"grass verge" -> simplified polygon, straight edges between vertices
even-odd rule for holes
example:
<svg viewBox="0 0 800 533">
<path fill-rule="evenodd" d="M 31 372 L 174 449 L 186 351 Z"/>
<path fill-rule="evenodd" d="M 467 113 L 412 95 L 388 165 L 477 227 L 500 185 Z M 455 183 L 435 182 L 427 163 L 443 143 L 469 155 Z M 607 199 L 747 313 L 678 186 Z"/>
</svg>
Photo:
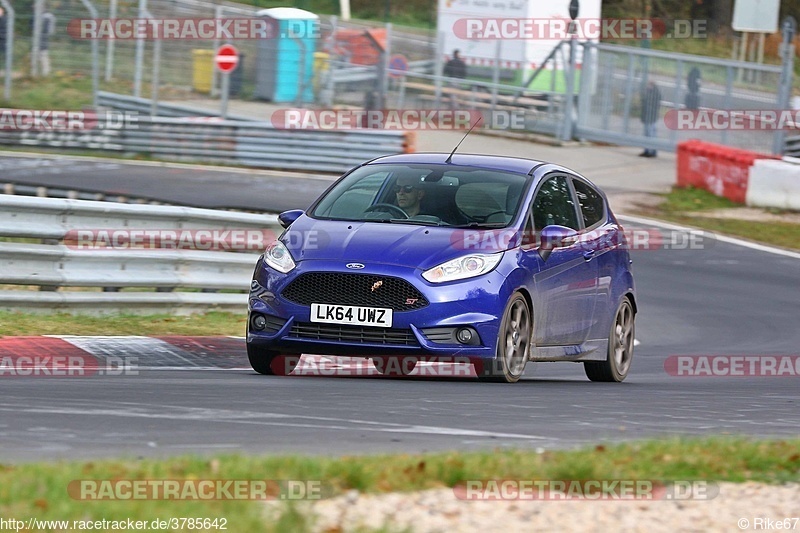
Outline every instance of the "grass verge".
<svg viewBox="0 0 800 533">
<path fill-rule="evenodd" d="M 800 440 L 759 441 L 742 438 L 716 437 L 684 439 L 676 438 L 595 447 L 585 450 L 536 452 L 506 449 L 501 452 L 447 453 L 420 455 L 359 456 L 337 458 L 292 456 L 276 457 L 253 457 L 229 455 L 214 458 L 184 457 L 162 460 L 113 460 L 59 463 L 36 463 L 0 466 L 0 511 L 6 517 L 64 520 L 146 520 L 188 517 L 226 518 L 229 531 L 306 531 L 310 526 L 309 518 L 291 505 L 281 508 L 281 514 L 271 520 L 265 519 L 265 508 L 260 502 L 224 500 L 202 501 L 146 500 L 86 501 L 72 498 L 67 488 L 73 480 L 276 480 L 319 483 L 323 497 L 338 495 L 350 490 L 375 493 L 398 492 L 450 487 L 472 480 L 499 479 L 534 480 L 568 480 L 613 479 L 662 481 L 679 480 L 703 480 L 741 482 L 749 480 L 771 483 L 800 482 Z"/>
<path fill-rule="evenodd" d="M 791 222 L 746 220 L 731 218 L 699 216 L 710 210 L 744 208 L 740 205 L 701 189 L 691 188 L 674 188 L 671 192 L 664 195 L 664 201 L 655 207 L 643 208 L 636 213 L 642 215 L 739 237 L 749 240 L 785 248 L 800 250 L 800 224 Z M 766 210 L 767 213 L 781 215 L 781 210 Z"/>
<path fill-rule="evenodd" d="M 175 335 L 206 336 L 229 335 L 240 336 L 244 335 L 246 324 L 246 313 L 236 314 L 220 312 L 212 312 L 187 316 L 155 315 L 117 315 L 95 316 L 64 314 L 43 315 L 17 312 L 0 311 L 0 336 L 39 335 L 139 335 L 158 336 Z"/>
</svg>

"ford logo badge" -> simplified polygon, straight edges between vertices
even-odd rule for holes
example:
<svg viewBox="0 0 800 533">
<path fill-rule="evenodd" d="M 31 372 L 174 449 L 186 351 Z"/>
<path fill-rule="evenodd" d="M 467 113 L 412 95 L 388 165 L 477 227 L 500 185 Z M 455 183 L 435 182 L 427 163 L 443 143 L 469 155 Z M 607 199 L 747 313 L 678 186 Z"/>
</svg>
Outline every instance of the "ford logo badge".
<svg viewBox="0 0 800 533">
<path fill-rule="evenodd" d="M 345 268 L 359 270 L 365 268 L 365 265 L 360 263 L 348 263 Z"/>
</svg>

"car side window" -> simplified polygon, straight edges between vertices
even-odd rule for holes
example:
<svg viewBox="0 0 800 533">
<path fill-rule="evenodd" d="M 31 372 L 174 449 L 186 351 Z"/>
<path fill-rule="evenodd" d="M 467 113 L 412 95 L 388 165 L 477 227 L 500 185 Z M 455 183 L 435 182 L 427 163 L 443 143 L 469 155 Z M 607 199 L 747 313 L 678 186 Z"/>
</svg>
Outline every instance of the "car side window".
<svg viewBox="0 0 800 533">
<path fill-rule="evenodd" d="M 575 206 L 567 179 L 561 175 L 547 179 L 538 191 L 532 207 L 534 223 L 536 231 L 540 231 L 546 226 L 555 224 L 578 230 L 579 226 Z"/>
<path fill-rule="evenodd" d="M 584 227 L 588 228 L 595 225 L 602 220 L 605 214 L 604 202 L 602 196 L 593 188 L 581 180 L 574 179 L 573 183 L 584 222 Z"/>
</svg>

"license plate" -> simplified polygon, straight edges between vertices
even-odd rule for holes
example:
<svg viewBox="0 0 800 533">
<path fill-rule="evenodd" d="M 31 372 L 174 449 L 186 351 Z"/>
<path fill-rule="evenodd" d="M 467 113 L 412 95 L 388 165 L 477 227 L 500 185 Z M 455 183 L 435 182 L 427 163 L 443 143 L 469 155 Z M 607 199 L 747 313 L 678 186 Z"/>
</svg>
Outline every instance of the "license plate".
<svg viewBox="0 0 800 533">
<path fill-rule="evenodd" d="M 388 328 L 392 326 L 392 309 L 386 308 L 378 308 L 354 306 L 348 306 L 312 303 L 311 308 L 311 322 L 384 327 Z"/>
</svg>

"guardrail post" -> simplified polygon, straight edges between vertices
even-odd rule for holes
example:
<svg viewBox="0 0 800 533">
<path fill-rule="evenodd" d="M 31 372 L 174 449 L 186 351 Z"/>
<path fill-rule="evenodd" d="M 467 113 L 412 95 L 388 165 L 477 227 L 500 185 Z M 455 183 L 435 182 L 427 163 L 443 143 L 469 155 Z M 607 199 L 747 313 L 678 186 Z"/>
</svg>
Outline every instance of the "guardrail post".
<svg viewBox="0 0 800 533">
<path fill-rule="evenodd" d="M 13 65 L 14 34 L 15 12 L 12 6 L 8 0 L 0 0 L 7 13 L 6 22 L 6 34 L 5 65 L 4 96 L 5 100 L 9 100 L 11 96 Z"/>
</svg>

